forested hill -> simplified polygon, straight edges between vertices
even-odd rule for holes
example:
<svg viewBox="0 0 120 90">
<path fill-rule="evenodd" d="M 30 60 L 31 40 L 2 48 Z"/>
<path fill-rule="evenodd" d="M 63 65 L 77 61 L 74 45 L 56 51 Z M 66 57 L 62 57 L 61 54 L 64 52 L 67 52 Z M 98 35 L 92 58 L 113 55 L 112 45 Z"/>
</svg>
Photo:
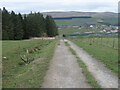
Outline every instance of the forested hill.
<svg viewBox="0 0 120 90">
<path fill-rule="evenodd" d="M 118 13 L 108 12 L 82 12 L 74 11 L 64 12 L 60 11 L 62 12 L 43 12 L 43 15 L 47 16 L 45 15 L 51 15 L 53 17 L 65 17 L 78 16 L 89 16 L 94 17 L 105 18 L 103 17 L 109 18 L 114 17 L 118 17 Z"/>
<path fill-rule="evenodd" d="M 50 16 L 43 17 L 43 14 L 39 13 L 40 12 L 36 13 L 32 13 L 31 11 L 31 13 L 27 15 L 23 15 L 23 16 L 19 13 L 20 14 L 16 14 L 13 10 L 12 12 L 8 12 L 5 8 L 3 8 L 2 13 L 2 39 L 5 40 L 17 40 L 28 39 L 32 37 L 41 37 L 46 36 L 53 37 L 59 34 L 58 33 L 58 32 L 56 24 L 54 21 L 54 19 Z"/>
<path fill-rule="evenodd" d="M 102 25 L 100 24 L 105 25 L 103 24 L 108 25 L 118 25 L 118 13 L 108 12 L 83 12 L 71 11 L 69 12 L 43 12 L 43 14 L 44 16 L 49 15 L 50 15 L 55 18 L 56 23 L 58 26 L 65 25 L 77 25 L 79 26 L 87 24 L 93 24 L 100 25 L 98 24 Z M 87 17 L 92 17 L 90 18 L 85 18 Z"/>
</svg>

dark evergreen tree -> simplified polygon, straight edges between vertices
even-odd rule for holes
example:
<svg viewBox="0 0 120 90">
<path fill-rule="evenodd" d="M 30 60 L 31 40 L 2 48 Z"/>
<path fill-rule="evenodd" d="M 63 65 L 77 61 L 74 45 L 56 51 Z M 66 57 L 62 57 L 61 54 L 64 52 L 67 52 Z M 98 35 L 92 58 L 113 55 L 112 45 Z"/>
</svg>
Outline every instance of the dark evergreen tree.
<svg viewBox="0 0 120 90">
<path fill-rule="evenodd" d="M 27 17 L 25 13 L 24 15 L 23 20 L 23 28 L 24 32 L 23 39 L 29 39 L 29 37 L 27 31 L 26 25 L 27 21 Z"/>
<path fill-rule="evenodd" d="M 57 27 L 52 17 L 51 16 L 47 16 L 46 19 L 46 23 L 47 35 L 51 37 L 58 35 L 58 32 Z"/>
<path fill-rule="evenodd" d="M 45 20 L 43 16 L 41 13 L 38 13 L 36 14 L 36 20 L 37 22 L 36 23 L 38 28 L 38 35 L 37 36 L 39 37 L 39 36 L 43 36 L 45 33 L 48 33 L 46 32 L 46 25 L 45 25 Z M 37 34 L 37 33 L 36 34 Z"/>
<path fill-rule="evenodd" d="M 15 29 L 14 34 L 15 34 L 14 37 L 15 40 L 22 40 L 23 38 L 24 33 L 23 28 L 23 23 L 21 14 L 19 14 L 15 16 L 16 22 L 14 25 L 15 28 L 14 31 Z"/>
<path fill-rule="evenodd" d="M 27 33 L 29 36 L 30 37 L 39 37 L 46 33 L 46 29 L 45 20 L 42 14 L 38 13 L 33 13 L 35 14 L 31 13 L 27 16 L 27 24 L 26 22 Z M 28 30 L 29 30 L 29 31 L 28 32 Z"/>
<path fill-rule="evenodd" d="M 26 21 L 26 33 L 28 37 L 28 38 L 33 37 L 35 36 L 35 32 L 36 28 L 34 18 L 33 19 L 34 15 L 31 13 L 27 16 Z"/>
<path fill-rule="evenodd" d="M 6 11 L 5 7 L 3 7 L 2 16 L 2 39 L 4 40 L 8 40 L 9 39 L 8 34 L 8 26 L 9 14 L 7 10 Z"/>
<path fill-rule="evenodd" d="M 55 23 L 51 16 L 47 16 L 45 19 L 43 16 L 43 14 L 39 13 L 33 13 L 31 12 L 30 14 L 22 16 L 19 12 L 19 14 L 15 14 L 13 10 L 10 14 L 5 8 L 3 8 L 2 13 L 3 17 L 2 18 L 2 39 L 5 40 L 15 40 L 28 39 L 32 37 L 39 37 L 48 36 L 53 37 L 57 35 L 58 35 L 58 31 Z"/>
<path fill-rule="evenodd" d="M 7 26 L 8 24 L 8 32 L 7 30 L 8 34 L 9 40 L 14 40 L 14 25 L 13 21 L 14 17 L 13 14 L 16 14 L 12 11 L 11 15 L 10 13 L 9 16 L 9 20 Z"/>
</svg>

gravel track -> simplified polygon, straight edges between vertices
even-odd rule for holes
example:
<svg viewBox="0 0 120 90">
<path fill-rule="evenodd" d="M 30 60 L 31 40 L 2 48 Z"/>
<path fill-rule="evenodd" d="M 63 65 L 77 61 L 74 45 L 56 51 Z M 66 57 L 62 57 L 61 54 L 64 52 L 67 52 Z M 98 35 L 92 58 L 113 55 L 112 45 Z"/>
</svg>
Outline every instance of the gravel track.
<svg viewBox="0 0 120 90">
<path fill-rule="evenodd" d="M 75 50 L 79 58 L 87 65 L 88 69 L 94 77 L 103 88 L 118 88 L 118 78 L 115 74 L 110 71 L 112 70 L 107 69 L 104 64 L 103 64 L 97 60 L 95 59 L 86 52 L 84 50 L 73 43 L 70 41 L 66 40 L 64 40 L 70 44 L 71 48 Z"/>
<path fill-rule="evenodd" d="M 73 56 L 71 52 L 70 52 L 68 47 L 66 46 L 65 45 L 63 40 L 60 40 L 60 45 L 57 46 L 53 59 L 51 61 L 49 69 L 44 79 L 44 84 L 43 82 L 42 88 L 91 88 L 91 86 L 86 82 L 86 78 L 85 77 L 82 73 L 82 69 L 80 68 L 74 55 Z"/>
</svg>

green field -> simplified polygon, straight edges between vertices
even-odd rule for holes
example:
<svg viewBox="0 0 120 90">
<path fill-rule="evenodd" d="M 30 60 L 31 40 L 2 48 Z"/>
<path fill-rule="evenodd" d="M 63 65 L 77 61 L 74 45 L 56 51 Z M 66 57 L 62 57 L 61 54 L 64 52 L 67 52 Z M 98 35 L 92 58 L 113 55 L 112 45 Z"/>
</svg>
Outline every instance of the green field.
<svg viewBox="0 0 120 90">
<path fill-rule="evenodd" d="M 103 18 L 105 17 L 101 18 L 97 18 L 93 17 L 95 18 L 90 18 L 84 19 L 86 18 L 81 18 L 69 20 L 55 20 L 55 21 L 58 26 L 65 25 L 75 25 L 79 26 L 87 24 L 92 24 L 99 25 L 103 25 L 97 22 L 101 21 L 104 22 L 104 23 L 115 24 L 119 23 L 118 22 L 118 18 L 113 17 L 111 18 Z"/>
<path fill-rule="evenodd" d="M 102 30 L 100 29 L 60 29 L 59 32 L 60 35 L 65 34 L 77 34 L 78 32 L 82 33 L 80 32 L 86 32 L 93 31 Z"/>
<path fill-rule="evenodd" d="M 113 72 L 117 74 L 115 75 L 118 75 L 118 38 L 82 38 L 80 39 L 70 39 L 70 40 L 80 47 L 84 49 L 86 51 L 91 55 L 97 59 L 105 64 L 106 66 L 107 67 L 113 71 Z"/>
<path fill-rule="evenodd" d="M 3 88 L 40 88 L 43 81 L 43 77 L 44 77 L 49 65 L 49 62 L 52 57 L 54 53 L 54 50 L 57 44 L 58 40 L 24 40 L 22 41 L 3 41 L 3 60 Z M 21 55 L 26 56 L 30 62 L 31 63 L 27 63 L 23 62 L 20 56 Z"/>
<path fill-rule="evenodd" d="M 83 19 L 85 18 L 81 19 L 77 18 L 79 19 L 66 20 L 55 20 L 56 24 L 59 25 L 76 25 L 80 26 L 86 24 L 95 24 L 99 25 L 99 23 L 97 23 L 97 20 L 99 19 L 95 18 L 91 18 Z"/>
</svg>

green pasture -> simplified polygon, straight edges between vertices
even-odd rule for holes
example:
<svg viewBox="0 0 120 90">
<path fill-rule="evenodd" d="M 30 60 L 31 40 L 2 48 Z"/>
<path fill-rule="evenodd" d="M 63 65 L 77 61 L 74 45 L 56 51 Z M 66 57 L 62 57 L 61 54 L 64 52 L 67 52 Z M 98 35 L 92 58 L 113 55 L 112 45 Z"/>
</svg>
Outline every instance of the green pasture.
<svg viewBox="0 0 120 90">
<path fill-rule="evenodd" d="M 101 62 L 105 64 L 105 66 L 112 70 L 115 74 L 116 73 L 117 76 L 118 74 L 118 38 L 80 38 L 78 39 L 70 39 L 70 40 L 80 47 L 82 48 L 95 58 Z"/>
<path fill-rule="evenodd" d="M 3 77 L 2 75 L 3 81 L 3 88 L 40 88 L 42 84 L 43 80 L 44 77 L 49 65 L 50 60 L 52 57 L 54 53 L 54 50 L 58 41 L 59 40 L 22 40 L 20 41 L 3 41 L 2 43 L 3 48 L 2 49 L 3 53 L 2 57 L 3 59 L 2 64 L 3 62 Z M 29 58 L 30 63 L 24 63 L 20 56 L 24 56 L 24 55 L 28 58 Z"/>
</svg>

